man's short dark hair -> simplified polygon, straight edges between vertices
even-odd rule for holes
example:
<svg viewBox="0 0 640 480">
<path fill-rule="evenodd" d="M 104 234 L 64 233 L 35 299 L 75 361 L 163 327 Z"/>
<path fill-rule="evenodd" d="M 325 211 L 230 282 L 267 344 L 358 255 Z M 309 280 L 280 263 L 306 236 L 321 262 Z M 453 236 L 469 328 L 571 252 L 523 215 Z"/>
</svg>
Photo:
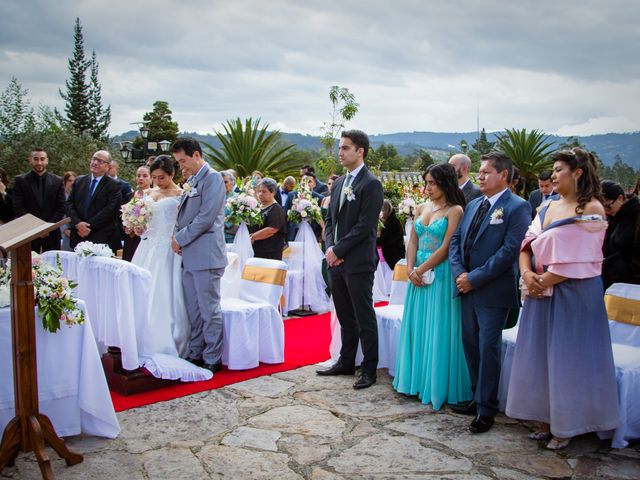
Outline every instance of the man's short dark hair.
<svg viewBox="0 0 640 480">
<path fill-rule="evenodd" d="M 196 150 L 202 157 L 203 153 L 201 147 L 198 141 L 190 137 L 179 137 L 173 145 L 171 149 L 172 153 L 183 151 L 187 156 L 192 157 Z"/>
<path fill-rule="evenodd" d="M 301 167 L 300 170 L 304 170 L 306 173 L 311 174 L 315 174 L 315 168 L 311 165 L 305 165 Z"/>
<path fill-rule="evenodd" d="M 513 178 L 513 165 L 511 159 L 503 152 L 494 151 L 489 153 L 482 156 L 481 159 L 483 161 L 490 161 L 495 170 L 499 173 L 505 170 L 508 172 L 507 181 L 509 184 Z"/>
<path fill-rule="evenodd" d="M 317 184 L 317 176 L 313 173 L 312 173 L 307 170 L 307 173 L 303 174 L 302 177 L 312 177 Z"/>
<path fill-rule="evenodd" d="M 364 152 L 362 157 L 366 159 L 370 145 L 368 135 L 364 132 L 360 130 L 349 130 L 347 131 L 342 131 L 341 137 L 350 139 L 356 147 L 356 149 L 363 148 Z"/>
<path fill-rule="evenodd" d="M 544 170 L 540 172 L 537 178 L 541 181 L 547 181 L 551 180 L 552 172 L 548 170 Z"/>
</svg>

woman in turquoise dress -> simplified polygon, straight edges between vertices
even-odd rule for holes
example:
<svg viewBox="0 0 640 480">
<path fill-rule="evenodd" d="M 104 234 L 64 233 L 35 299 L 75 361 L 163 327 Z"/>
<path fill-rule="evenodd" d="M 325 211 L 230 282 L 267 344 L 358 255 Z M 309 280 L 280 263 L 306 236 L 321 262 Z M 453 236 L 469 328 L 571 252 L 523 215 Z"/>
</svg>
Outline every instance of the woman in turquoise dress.
<svg viewBox="0 0 640 480">
<path fill-rule="evenodd" d="M 450 240 L 462 217 L 465 204 L 464 196 L 458 186 L 455 171 L 449 163 L 430 166 L 425 175 L 427 192 L 431 202 L 419 207 L 407 246 L 407 264 L 410 282 L 407 291 L 396 359 L 396 376 L 392 385 L 398 392 L 409 395 L 416 395 L 426 404 L 432 404 L 433 409 L 438 410 L 446 403 L 455 404 L 472 399 L 471 384 L 461 339 L 461 314 L 459 297 L 454 297 L 455 284 L 451 276 L 448 254 Z M 429 283 L 426 273 L 433 269 L 433 282 Z"/>
</svg>

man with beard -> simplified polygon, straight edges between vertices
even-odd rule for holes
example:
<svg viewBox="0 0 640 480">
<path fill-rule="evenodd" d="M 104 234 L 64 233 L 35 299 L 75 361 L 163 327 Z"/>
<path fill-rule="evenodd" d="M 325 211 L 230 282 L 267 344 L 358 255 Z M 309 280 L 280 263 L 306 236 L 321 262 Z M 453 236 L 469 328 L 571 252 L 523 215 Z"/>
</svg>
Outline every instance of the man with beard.
<svg viewBox="0 0 640 480">
<path fill-rule="evenodd" d="M 448 163 L 454 167 L 458 178 L 458 184 L 464 195 L 467 205 L 468 205 L 470 201 L 482 195 L 479 188 L 471 181 L 469 174 L 471 163 L 470 158 L 464 154 L 455 154 L 450 158 Z"/>
</svg>

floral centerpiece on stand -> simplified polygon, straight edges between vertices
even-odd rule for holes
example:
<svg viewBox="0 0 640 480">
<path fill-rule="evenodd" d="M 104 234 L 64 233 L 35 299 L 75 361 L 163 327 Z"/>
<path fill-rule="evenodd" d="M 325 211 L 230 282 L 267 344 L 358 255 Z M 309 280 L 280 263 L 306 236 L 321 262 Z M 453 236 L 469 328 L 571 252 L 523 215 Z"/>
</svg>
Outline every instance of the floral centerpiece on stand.
<svg viewBox="0 0 640 480">
<path fill-rule="evenodd" d="M 130 235 L 133 234 L 142 237 L 146 231 L 152 215 L 152 209 L 148 202 L 145 198 L 137 198 L 134 196 L 131 201 L 121 206 L 121 215 L 123 227 L 126 233 Z"/>
<path fill-rule="evenodd" d="M 300 186 L 297 198 L 293 200 L 291 208 L 288 213 L 288 221 L 295 223 L 300 223 L 303 221 L 315 221 L 321 224 L 322 220 L 321 210 L 315 198 L 313 198 L 311 189 L 308 183 L 304 179 L 300 182 Z"/>
<path fill-rule="evenodd" d="M 104 244 L 96 244 L 89 241 L 85 241 L 80 243 L 74 248 L 74 252 L 78 255 L 83 257 L 96 256 L 109 257 L 109 258 L 113 256 L 113 252 L 108 245 Z"/>
<path fill-rule="evenodd" d="M 236 195 L 233 195 L 226 200 L 226 210 L 227 214 L 224 221 L 233 225 L 239 225 L 243 222 L 249 226 L 261 225 L 263 221 L 258 204 L 258 202 L 254 196 L 244 192 L 241 192 Z"/>
<path fill-rule="evenodd" d="M 56 259 L 56 266 L 52 266 L 43 262 L 37 254 L 32 252 L 32 272 L 35 298 L 38 314 L 42 319 L 43 327 L 53 334 L 60 329 L 61 323 L 70 326 L 85 323 L 85 314 L 78 306 L 76 300 L 72 298 L 71 292 L 77 285 L 62 276 L 63 271 L 58 255 Z M 0 290 L 9 289 L 11 275 L 10 260 L 4 266 L 0 265 Z"/>
</svg>

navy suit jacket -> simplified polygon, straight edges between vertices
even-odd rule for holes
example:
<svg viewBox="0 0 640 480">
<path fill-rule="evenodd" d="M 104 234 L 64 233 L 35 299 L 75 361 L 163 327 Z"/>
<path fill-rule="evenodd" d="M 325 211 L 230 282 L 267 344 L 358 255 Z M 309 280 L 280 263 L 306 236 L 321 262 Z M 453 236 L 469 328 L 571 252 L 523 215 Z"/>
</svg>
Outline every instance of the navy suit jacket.
<svg viewBox="0 0 640 480">
<path fill-rule="evenodd" d="M 528 202 L 506 190 L 500 197 L 486 215 L 479 229 L 470 253 L 470 270 L 467 277 L 474 289 L 466 294 L 471 298 L 475 305 L 511 308 L 519 306 L 517 283 L 518 273 L 518 260 L 521 244 L 531 220 L 531 208 Z M 463 218 L 451 239 L 449 255 L 452 274 L 454 279 L 466 271 L 464 264 L 465 241 L 474 215 L 484 199 L 484 194 L 470 203 L 465 210 Z M 492 213 L 502 208 L 502 222 L 491 224 Z"/>
</svg>

